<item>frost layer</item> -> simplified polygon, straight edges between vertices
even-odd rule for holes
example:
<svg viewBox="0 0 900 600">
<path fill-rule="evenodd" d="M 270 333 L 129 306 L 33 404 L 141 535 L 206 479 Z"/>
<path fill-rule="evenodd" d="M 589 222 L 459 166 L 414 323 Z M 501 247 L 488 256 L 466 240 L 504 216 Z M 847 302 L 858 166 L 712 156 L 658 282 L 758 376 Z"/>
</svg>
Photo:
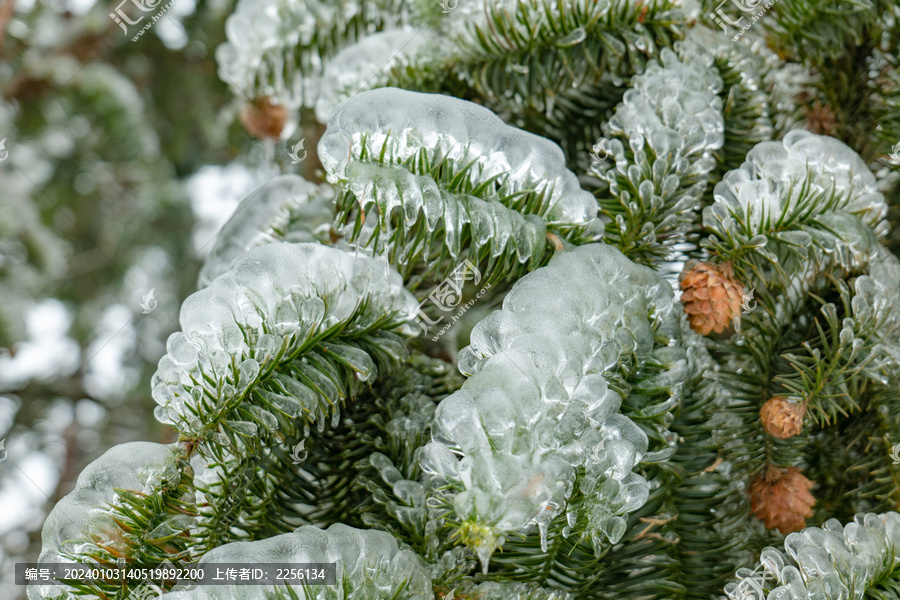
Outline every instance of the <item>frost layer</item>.
<svg viewBox="0 0 900 600">
<path fill-rule="evenodd" d="M 198 432 L 209 419 L 239 401 L 261 375 L 267 374 L 281 361 L 293 360 L 297 352 L 331 328 L 343 324 L 342 334 L 351 335 L 375 326 L 413 333 L 413 329 L 405 324 L 419 309 L 415 298 L 403 287 L 401 278 L 383 259 L 366 257 L 315 244 L 275 243 L 253 249 L 236 258 L 229 271 L 186 299 L 181 309 L 180 320 L 183 331 L 172 334 L 167 341 L 167 353 L 161 360 L 152 381 L 153 396 L 158 405 L 155 414 L 158 419 L 186 431 Z M 366 356 L 368 367 L 361 377 L 368 377 L 374 367 Z"/>
<path fill-rule="evenodd" d="M 900 513 L 888 512 L 883 514 L 857 514 L 852 522 L 842 526 L 838 519 L 829 519 L 822 528 L 812 527 L 790 534 L 785 538 L 783 551 L 773 547 L 767 547 L 761 552 L 760 563 L 777 581 L 777 587 L 769 592 L 768 598 L 775 600 L 847 600 L 863 597 L 867 589 L 879 582 L 888 585 L 892 573 L 900 567 Z M 724 590 L 733 598 L 744 600 L 757 599 L 752 572 L 748 569 L 740 569 L 736 575 L 745 582 L 729 583 Z"/>
<path fill-rule="evenodd" d="M 398 600 L 432 600 L 434 596 L 431 580 L 420 560 L 413 551 L 399 549 L 396 539 L 386 532 L 355 529 L 342 524 L 334 524 L 326 530 L 307 525 L 293 532 L 258 541 L 229 543 L 211 550 L 199 561 L 204 564 L 229 563 L 337 563 L 337 586 L 309 586 L 302 588 L 309 593 L 305 597 L 300 589 L 295 590 L 304 598 L 322 600 L 368 600 L 374 598 L 390 598 Z M 160 600 L 263 600 L 274 590 L 273 586 L 257 586 L 237 585 L 232 587 L 216 586 L 178 586 L 171 592 L 162 596 Z"/>
<path fill-rule="evenodd" d="M 242 201 L 218 234 L 217 240 L 199 275 L 198 287 L 206 287 L 217 277 L 226 272 L 236 256 L 249 249 L 276 241 L 317 242 L 314 232 L 323 225 L 329 225 L 333 219 L 333 209 L 332 192 L 328 186 L 318 186 L 297 175 L 290 174 L 276 177 Z"/>
<path fill-rule="evenodd" d="M 528 191 L 547 192 L 546 206 L 541 213 L 549 222 L 579 224 L 587 223 L 596 217 L 597 209 L 593 196 L 581 188 L 574 173 L 566 168 L 562 150 L 550 140 L 510 126 L 489 110 L 474 103 L 443 95 L 412 92 L 393 88 L 383 88 L 355 95 L 336 108 L 329 119 L 328 128 L 319 143 L 319 157 L 332 183 L 350 180 L 352 186 L 355 177 L 347 168 L 359 160 L 364 148 L 368 157 L 384 156 L 379 162 L 398 164 L 422 153 L 433 164 L 444 157 L 460 170 L 463 165 L 472 164 L 465 174 L 473 189 L 485 185 L 503 197 Z M 443 205 L 434 201 L 425 203 L 425 219 L 434 220 L 439 216 Z M 356 181 L 360 187 L 359 196 L 366 181 Z"/>
<path fill-rule="evenodd" d="M 608 540 L 615 544 L 625 531 L 622 515 L 641 507 L 648 497 L 649 484 L 632 470 L 649 447 L 645 432 L 618 411 L 622 398 L 609 386 L 604 370 L 636 369 L 651 357 L 674 366 L 647 383 L 647 388 L 672 388 L 670 403 L 674 407 L 686 374 L 684 352 L 673 343 L 658 357 L 654 355 L 654 334 L 678 339 L 678 318 L 673 308 L 671 287 L 648 268 L 636 265 L 611 246 L 594 244 L 556 255 L 548 265 L 520 279 L 505 298 L 502 310 L 493 313 L 473 328 L 470 346 L 459 352 L 460 371 L 472 375 L 460 390 L 439 403 L 433 429 L 435 441 L 425 446 L 421 461 L 424 471 L 453 481 L 464 490 L 450 497 L 458 517 L 463 520 L 461 535 L 478 552 L 485 567 L 492 551 L 510 534 L 537 524 L 545 545 L 548 522 L 565 509 L 571 528 L 579 514 L 587 517 L 586 531 L 597 550 Z M 585 499 L 577 508 L 569 505 L 578 467 L 585 470 L 579 485 Z"/>
<path fill-rule="evenodd" d="M 145 442 L 131 442 L 114 446 L 86 467 L 79 476 L 74 490 L 58 502 L 45 521 L 42 533 L 42 550 L 38 562 L 73 562 L 66 554 L 86 554 L 101 546 L 114 547 L 118 544 L 115 536 L 120 530 L 106 510 L 116 501 L 115 488 L 132 490 L 147 493 L 159 488 L 165 482 L 177 483 L 182 478 L 172 446 Z M 27 591 L 29 600 L 68 597 L 67 587 L 58 585 L 35 586 L 29 584 Z"/>
</svg>

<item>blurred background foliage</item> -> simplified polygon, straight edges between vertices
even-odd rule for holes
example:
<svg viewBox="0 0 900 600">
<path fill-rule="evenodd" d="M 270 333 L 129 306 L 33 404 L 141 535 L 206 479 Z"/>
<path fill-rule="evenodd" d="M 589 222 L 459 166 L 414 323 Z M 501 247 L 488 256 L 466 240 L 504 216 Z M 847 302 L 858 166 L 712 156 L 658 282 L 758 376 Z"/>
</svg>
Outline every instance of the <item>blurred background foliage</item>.
<svg viewBox="0 0 900 600">
<path fill-rule="evenodd" d="M 257 180 L 265 149 L 247 134 L 236 117 L 241 106 L 217 75 L 212 52 L 224 39 L 224 20 L 233 8 L 232 0 L 178 0 L 158 23 L 134 42 L 135 25 L 126 33 L 108 16 L 115 6 L 86 0 L 59 1 L 7 0 L 0 4 L 0 218 L 0 441 L 0 594 L 5 599 L 24 597 L 12 581 L 14 562 L 35 561 L 40 547 L 40 528 L 48 510 L 71 489 L 82 468 L 112 445 L 137 439 L 170 442 L 175 434 L 150 417 L 154 405 L 147 383 L 165 349 L 165 340 L 177 327 L 178 306 L 195 287 L 198 268 L 223 221 Z"/>
</svg>

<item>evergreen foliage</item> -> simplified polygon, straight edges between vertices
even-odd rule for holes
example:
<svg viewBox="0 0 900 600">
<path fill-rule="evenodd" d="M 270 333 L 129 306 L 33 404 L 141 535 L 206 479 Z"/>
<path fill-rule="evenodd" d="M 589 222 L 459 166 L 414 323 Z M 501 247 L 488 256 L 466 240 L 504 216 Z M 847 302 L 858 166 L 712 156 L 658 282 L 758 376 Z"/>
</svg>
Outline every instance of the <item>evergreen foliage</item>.
<svg viewBox="0 0 900 600">
<path fill-rule="evenodd" d="M 459 1 L 459 7 L 420 1 L 242 0 L 227 24 L 229 42 L 217 52 L 222 73 L 241 94 L 277 98 L 301 121 L 317 117 L 326 128 L 317 145 L 320 181 L 281 174 L 245 201 L 225 227 L 152 380 L 157 418 L 179 431 L 175 445 L 117 446 L 91 466 L 45 524 L 43 561 L 60 556 L 80 562 L 336 562 L 337 586 L 206 587 L 160 582 L 163 600 L 247 598 L 560 600 L 757 598 L 833 600 L 900 597 L 900 457 L 900 262 L 894 253 L 897 190 L 885 144 L 898 144 L 896 39 L 900 5 L 883 2 L 780 2 L 739 36 L 718 20 L 713 4 L 604 0 Z M 721 334 L 700 335 L 685 318 L 674 275 L 690 261 L 711 265 L 731 286 L 695 286 L 698 310 L 717 311 L 714 300 L 741 289 L 741 312 Z M 459 306 L 463 299 L 498 307 L 447 343 L 418 333 L 432 287 Z M 141 582 L 66 585 L 62 597 L 126 599 Z M 764 405 L 799 413 L 796 431 L 776 436 Z M 451 279 L 461 263 L 475 270 L 471 284 Z M 29 598 L 57 597 L 50 586 L 36 586 Z M 369 50 L 387 63 L 373 74 Z M 63 526 L 65 510 L 78 510 L 76 523 Z"/>
</svg>

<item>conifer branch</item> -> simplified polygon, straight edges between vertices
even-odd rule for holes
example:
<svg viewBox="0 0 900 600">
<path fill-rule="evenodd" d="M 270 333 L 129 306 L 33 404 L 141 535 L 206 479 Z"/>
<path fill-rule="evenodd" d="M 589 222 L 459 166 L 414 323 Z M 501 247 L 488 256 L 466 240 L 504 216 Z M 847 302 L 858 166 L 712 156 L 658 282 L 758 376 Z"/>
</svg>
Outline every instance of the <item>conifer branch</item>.
<svg viewBox="0 0 900 600">
<path fill-rule="evenodd" d="M 606 126 L 607 139 L 601 139 L 594 150 L 598 155 L 591 171 L 606 184 L 599 192 L 599 203 L 605 214 L 612 218 L 606 229 L 609 239 L 628 257 L 638 263 L 650 265 L 671 257 L 674 246 L 692 239 L 697 226 L 697 208 L 715 164 L 713 153 L 723 145 L 722 101 L 717 95 L 723 84 L 712 64 L 712 58 L 692 38 L 681 45 L 681 60 L 669 49 L 662 50 L 662 65 L 651 63 L 644 74 L 633 77 L 633 87 Z M 604 161 L 611 154 L 614 161 Z"/>
<path fill-rule="evenodd" d="M 448 97 L 380 89 L 355 96 L 334 113 L 319 148 L 330 181 L 341 190 L 337 195 L 338 219 L 348 240 L 386 255 L 407 280 L 416 270 L 440 280 L 465 259 L 483 266 L 487 282 L 518 276 L 543 264 L 554 252 L 547 239 L 548 232 L 575 243 L 589 242 L 597 232 L 597 206 L 589 194 L 580 188 L 573 174 L 566 169 L 561 151 L 548 140 L 511 128 L 486 109 Z M 428 145 L 418 146 L 418 139 L 429 139 Z"/>
<path fill-rule="evenodd" d="M 604 294 L 581 293 L 574 306 L 560 299 L 557 306 L 540 305 L 541 325 L 553 318 L 558 337 L 528 337 L 536 321 L 525 312 L 499 311 L 478 325 L 472 335 L 473 344 L 460 355 L 462 372 L 473 374 L 460 390 L 439 404 L 434 441 L 426 445 L 421 458 L 423 470 L 444 483 L 443 506 L 454 511 L 458 539 L 477 553 L 486 572 L 494 564 L 499 573 L 511 573 L 519 549 L 531 556 L 528 579 L 542 585 L 547 581 L 561 582 L 576 569 L 580 584 L 588 587 L 598 574 L 589 567 L 626 533 L 625 515 L 645 504 L 644 478 L 630 470 L 632 461 L 603 475 L 602 468 L 613 450 L 645 452 L 649 436 L 630 418 L 609 412 L 614 406 L 635 404 L 633 418 L 659 417 L 652 427 L 654 443 L 668 444 L 661 428 L 665 414 L 677 405 L 678 385 L 685 374 L 678 359 L 677 325 L 665 301 L 670 288 L 649 271 L 632 264 L 610 246 L 590 245 L 556 256 L 549 265 L 518 281 L 504 303 L 511 307 L 516 297 L 542 287 L 549 289 L 574 279 L 583 290 L 603 288 Z M 568 393 L 533 364 L 528 348 L 537 343 L 545 350 L 564 342 L 570 349 L 571 361 L 555 367 L 574 376 Z M 574 426 L 570 460 L 540 448 L 541 427 L 568 427 Z M 607 324 L 609 302 L 627 307 L 623 319 L 635 340 L 618 351 Z M 622 447 L 607 446 L 597 435 L 608 426 L 620 432 Z M 606 342 L 612 373 L 599 366 L 588 367 Z M 636 371 L 649 377 L 630 391 L 626 383 Z M 581 405 L 589 397 L 612 403 L 599 414 L 600 405 Z M 671 449 L 664 448 L 647 456 L 648 462 L 663 459 Z M 472 474 L 462 475 L 456 454 L 464 456 Z M 657 406 L 641 393 L 667 397 Z M 664 366 L 657 375 L 651 366 L 657 362 Z M 502 546 L 505 552 L 492 557 L 494 550 Z M 609 284 L 620 279 L 626 286 Z M 655 351 L 654 338 L 662 345 Z"/>
<path fill-rule="evenodd" d="M 505 6 L 486 3 L 472 2 L 465 12 L 448 15 L 451 22 L 448 28 L 461 48 L 456 70 L 466 81 L 491 103 L 501 106 L 512 103 L 548 113 L 553 110 L 556 96 L 571 88 L 597 84 L 605 77 L 617 79 L 641 72 L 650 57 L 683 36 L 683 15 L 670 0 L 653 0 L 637 2 L 578 0 L 562 5 L 546 0 L 529 0 Z"/>
</svg>

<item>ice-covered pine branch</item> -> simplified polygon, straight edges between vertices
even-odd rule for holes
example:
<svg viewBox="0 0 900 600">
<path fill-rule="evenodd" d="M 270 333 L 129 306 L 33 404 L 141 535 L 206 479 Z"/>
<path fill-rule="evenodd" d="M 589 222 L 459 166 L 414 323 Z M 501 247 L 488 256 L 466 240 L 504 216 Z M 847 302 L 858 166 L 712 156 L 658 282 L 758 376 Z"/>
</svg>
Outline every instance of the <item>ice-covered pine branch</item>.
<svg viewBox="0 0 900 600">
<path fill-rule="evenodd" d="M 486 279 L 513 278 L 544 263 L 557 246 L 547 236 L 584 243 L 600 232 L 596 202 L 579 185 L 558 146 L 542 138 L 509 126 L 487 109 L 455 98 L 387 88 L 361 93 L 341 105 L 332 116 L 320 145 L 320 157 L 330 180 L 339 190 L 336 199 L 343 233 L 348 240 L 386 256 L 406 276 L 423 268 L 439 280 L 464 259 L 484 266 Z"/>
</svg>

